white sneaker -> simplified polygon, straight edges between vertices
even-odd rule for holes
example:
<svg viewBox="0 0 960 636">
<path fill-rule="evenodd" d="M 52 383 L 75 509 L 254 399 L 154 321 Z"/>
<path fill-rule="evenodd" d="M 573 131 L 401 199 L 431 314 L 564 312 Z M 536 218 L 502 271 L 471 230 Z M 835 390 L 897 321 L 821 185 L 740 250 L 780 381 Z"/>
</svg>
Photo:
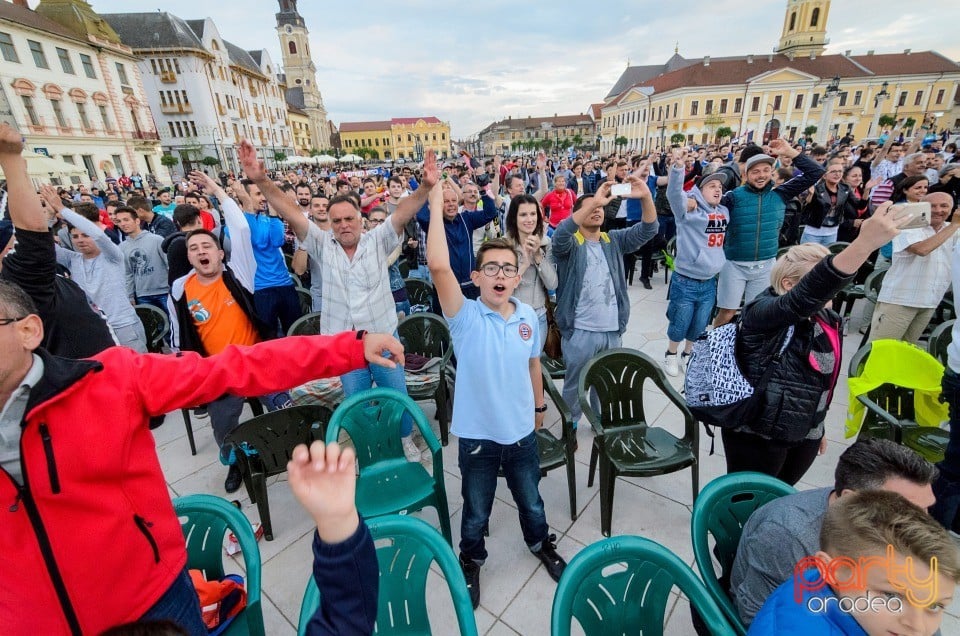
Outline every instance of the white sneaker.
<svg viewBox="0 0 960 636">
<path fill-rule="evenodd" d="M 664 357 L 663 369 L 666 374 L 671 377 L 675 377 L 679 375 L 680 369 L 679 371 L 678 353 L 668 353 L 667 352 Z"/>
<path fill-rule="evenodd" d="M 402 446 L 406 459 L 410 462 L 421 462 L 421 452 L 413 440 L 411 435 L 401 438 Z"/>
</svg>

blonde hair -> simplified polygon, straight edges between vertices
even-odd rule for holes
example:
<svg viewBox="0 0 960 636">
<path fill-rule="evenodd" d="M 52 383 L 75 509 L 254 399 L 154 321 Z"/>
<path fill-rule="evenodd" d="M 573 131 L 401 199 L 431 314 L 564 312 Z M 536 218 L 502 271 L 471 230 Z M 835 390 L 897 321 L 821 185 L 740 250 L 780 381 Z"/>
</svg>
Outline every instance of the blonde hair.
<svg viewBox="0 0 960 636">
<path fill-rule="evenodd" d="M 865 490 L 840 497 L 828 507 L 821 529 L 820 540 L 821 549 L 833 557 L 847 557 L 856 560 L 873 552 L 884 552 L 889 546 L 905 557 L 912 557 L 929 564 L 936 557 L 937 573 L 955 582 L 960 582 L 960 550 L 945 529 L 926 512 L 912 504 L 899 494 L 881 490 Z"/>
<path fill-rule="evenodd" d="M 771 283 L 777 295 L 783 295 L 787 291 L 782 284 L 783 279 L 789 279 L 795 282 L 801 278 L 826 256 L 831 253 L 825 246 L 814 243 L 805 243 L 792 247 L 777 260 L 771 271 Z"/>
</svg>

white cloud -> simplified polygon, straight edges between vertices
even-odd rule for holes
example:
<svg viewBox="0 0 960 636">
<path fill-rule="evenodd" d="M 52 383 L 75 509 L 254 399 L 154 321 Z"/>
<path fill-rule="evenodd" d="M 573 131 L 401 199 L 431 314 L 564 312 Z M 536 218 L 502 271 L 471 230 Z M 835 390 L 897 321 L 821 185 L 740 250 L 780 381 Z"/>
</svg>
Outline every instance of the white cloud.
<svg viewBox="0 0 960 636">
<path fill-rule="evenodd" d="M 421 0 L 404 2 L 330 3 L 317 0 L 300 0 L 300 10 L 311 33 L 311 48 L 326 106 L 334 122 L 432 114 L 451 123 L 454 137 L 472 135 L 497 118 L 586 112 L 590 103 L 601 101 L 627 64 L 665 63 L 679 42 L 680 54 L 690 58 L 771 52 L 779 37 L 786 3 L 782 0 L 755 0 L 747 6 L 740 0 L 693 1 L 612 0 L 601 5 L 585 3 L 524 4 L 499 0 L 478 3 L 438 3 Z M 827 33 L 832 40 L 827 53 L 915 50 L 936 50 L 953 59 L 960 59 L 960 43 L 947 25 L 960 23 L 960 2 L 925 3 L 925 12 L 904 11 L 904 3 L 892 0 L 836 0 L 831 6 Z M 282 60 L 275 28 L 276 3 L 263 0 L 233 0 L 227 9 L 211 15 L 225 38 L 244 48 L 267 48 L 274 60 Z M 159 8 L 189 20 L 207 16 L 217 5 L 198 6 L 195 0 L 166 0 Z M 138 0 L 90 0 L 95 10 L 103 12 L 153 11 L 156 7 Z"/>
</svg>

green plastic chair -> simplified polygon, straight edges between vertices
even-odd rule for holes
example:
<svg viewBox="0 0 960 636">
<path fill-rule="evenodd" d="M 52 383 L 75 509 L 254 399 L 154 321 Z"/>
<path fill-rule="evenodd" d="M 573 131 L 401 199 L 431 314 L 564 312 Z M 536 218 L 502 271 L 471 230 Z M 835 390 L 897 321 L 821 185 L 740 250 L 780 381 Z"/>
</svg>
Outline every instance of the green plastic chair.
<svg viewBox="0 0 960 636">
<path fill-rule="evenodd" d="M 341 431 L 346 432 L 356 451 L 359 467 L 356 495 L 357 509 L 366 520 L 392 514 L 404 514 L 432 505 L 437 511 L 442 533 L 448 544 L 452 545 L 449 510 L 444 485 L 442 452 L 440 444 L 430 427 L 422 411 L 410 397 L 390 388 L 374 388 L 348 397 L 336 410 L 328 426 L 326 443 L 341 442 Z M 407 461 L 401 445 L 400 428 L 402 418 L 405 413 L 410 415 L 432 454 L 433 476 L 420 463 Z"/>
<path fill-rule="evenodd" d="M 224 634 L 231 636 L 248 635 L 253 636 L 264 636 L 265 631 L 261 603 L 261 564 L 259 547 L 250 523 L 241 511 L 224 499 L 208 494 L 194 494 L 173 499 L 174 509 L 180 520 L 186 543 L 188 569 L 200 569 L 208 581 L 224 577 L 223 558 L 223 543 L 226 532 L 232 532 L 239 543 L 243 559 L 247 605 L 234 619 Z"/>
<path fill-rule="evenodd" d="M 312 311 L 312 297 L 309 290 L 299 285 L 295 285 L 295 289 L 297 293 L 300 304 L 301 311 L 301 315 L 311 313 Z"/>
<path fill-rule="evenodd" d="M 146 304 L 139 304 L 134 307 L 135 311 L 143 326 L 147 338 L 148 352 L 153 353 L 162 353 L 164 341 L 167 336 L 170 332 L 170 327 L 168 318 L 166 314 L 155 306 Z"/>
<path fill-rule="evenodd" d="M 599 459 L 601 510 L 601 533 L 610 537 L 615 480 L 620 475 L 645 477 L 667 474 L 690 467 L 692 471 L 692 493 L 695 502 L 699 488 L 699 431 L 697 422 L 679 394 L 667 380 L 659 364 L 638 350 L 618 348 L 597 355 L 585 367 L 580 378 L 579 399 L 582 410 L 595 432 L 589 467 L 588 487 L 592 486 Z M 663 428 L 649 426 L 644 411 L 644 383 L 651 380 L 679 411 L 684 420 L 684 437 L 678 438 Z M 592 391 L 599 398 L 600 412 L 595 411 L 589 398 Z"/>
<path fill-rule="evenodd" d="M 316 335 L 320 334 L 320 328 L 321 312 L 310 312 L 303 315 L 294 322 L 288 329 L 287 336 Z"/>
<path fill-rule="evenodd" d="M 952 329 L 956 319 L 950 319 L 936 326 L 930 335 L 928 342 L 928 349 L 929 353 L 940 361 L 945 367 L 948 362 L 947 349 L 952 341 Z"/>
<path fill-rule="evenodd" d="M 418 305 L 430 307 L 433 312 L 433 300 L 434 286 L 430 282 L 417 278 L 405 278 L 404 283 L 412 307 Z"/>
<path fill-rule="evenodd" d="M 459 633 L 465 636 L 473 636 L 478 633 L 473 608 L 459 562 L 451 547 L 442 541 L 435 529 L 420 519 L 405 516 L 393 515 L 370 521 L 368 525 L 376 546 L 379 566 L 379 587 L 377 620 L 374 634 L 431 634 L 426 602 L 427 574 L 433 562 L 437 564 L 450 591 L 459 626 Z M 319 605 L 320 594 L 312 575 L 307 584 L 301 607 L 297 635 L 305 636 L 307 625 Z"/>
<path fill-rule="evenodd" d="M 325 440 L 326 428 L 332 416 L 331 410 L 316 404 L 296 406 L 269 412 L 244 422 L 227 436 L 225 442 L 238 446 L 237 461 L 251 502 L 256 503 L 266 539 L 273 541 L 272 523 L 269 508 L 266 478 L 285 473 L 294 448 L 299 444 L 309 444 L 314 440 Z"/>
<path fill-rule="evenodd" d="M 664 546 L 651 540 L 635 536 L 619 536 L 599 541 L 583 549 L 570 561 L 559 581 L 552 608 L 551 631 L 552 636 L 569 636 L 573 617 L 577 619 L 584 633 L 593 636 L 620 636 L 624 634 L 662 635 L 665 614 L 674 586 L 678 587 L 710 627 L 714 636 L 732 636 L 736 633 L 730 626 L 721 610 L 689 566 Z"/>
<path fill-rule="evenodd" d="M 875 271 L 868 275 L 863 285 L 864 291 L 864 299 L 875 306 L 878 301 L 878 297 L 885 275 L 888 270 L 883 270 Z M 867 328 L 864 333 L 859 346 L 862 349 L 868 343 L 871 329 L 871 325 L 867 325 Z"/>
<path fill-rule="evenodd" d="M 914 392 L 910 389 L 887 383 L 864 395 L 860 395 L 856 397 L 866 408 L 858 439 L 865 439 L 874 437 L 888 439 L 909 448 L 935 464 L 943 460 L 949 437 L 949 431 L 933 426 L 921 426 L 917 423 L 914 405 Z M 848 372 L 848 378 L 860 377 L 872 347 L 872 343 L 868 343 L 854 354 L 851 360 Z M 929 355 L 918 348 L 919 355 Z"/>
<path fill-rule="evenodd" d="M 399 339 L 404 346 L 405 352 L 418 354 L 427 358 L 440 358 L 439 371 L 439 382 L 436 387 L 416 388 L 407 386 L 407 394 L 415 400 L 430 399 L 435 400 L 441 443 L 444 447 L 448 444 L 450 391 L 448 384 L 448 367 L 453 350 L 452 339 L 446 322 L 436 314 L 421 312 L 406 317 L 399 322 L 397 329 Z"/>
<path fill-rule="evenodd" d="M 541 476 L 545 476 L 549 471 L 562 466 L 566 466 L 571 520 L 577 520 L 575 460 L 574 456 L 576 439 L 575 424 L 570 411 L 553 381 L 548 370 L 541 366 L 544 390 L 546 394 L 560 413 L 562 430 L 560 439 L 544 427 L 536 431 L 540 461 Z"/>
<path fill-rule="evenodd" d="M 738 634 L 744 635 L 746 630 L 732 601 L 721 582 L 729 580 L 743 528 L 751 514 L 760 507 L 773 500 L 797 492 L 794 488 L 773 477 L 758 472 L 738 472 L 719 477 L 707 484 L 695 502 L 691 520 L 691 532 L 695 559 L 698 570 L 709 594 L 721 609 Z M 715 556 L 720 568 L 718 575 L 711 555 Z M 711 535 L 714 541 L 712 553 L 709 544 Z"/>
</svg>

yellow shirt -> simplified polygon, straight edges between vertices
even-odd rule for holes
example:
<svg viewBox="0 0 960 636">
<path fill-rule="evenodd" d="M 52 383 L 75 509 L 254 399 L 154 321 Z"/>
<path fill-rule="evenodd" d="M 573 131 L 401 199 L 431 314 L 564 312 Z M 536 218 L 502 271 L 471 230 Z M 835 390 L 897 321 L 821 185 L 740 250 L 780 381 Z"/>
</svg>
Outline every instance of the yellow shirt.
<svg viewBox="0 0 960 636">
<path fill-rule="evenodd" d="M 207 354 L 212 355 L 218 354 L 229 345 L 251 345 L 261 341 L 254 326 L 234 298 L 220 277 L 211 284 L 204 284 L 199 281 L 196 274 L 192 274 L 185 282 L 184 290 L 187 306 Z"/>
</svg>

